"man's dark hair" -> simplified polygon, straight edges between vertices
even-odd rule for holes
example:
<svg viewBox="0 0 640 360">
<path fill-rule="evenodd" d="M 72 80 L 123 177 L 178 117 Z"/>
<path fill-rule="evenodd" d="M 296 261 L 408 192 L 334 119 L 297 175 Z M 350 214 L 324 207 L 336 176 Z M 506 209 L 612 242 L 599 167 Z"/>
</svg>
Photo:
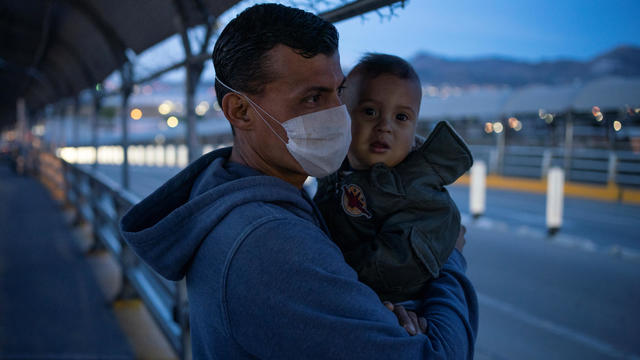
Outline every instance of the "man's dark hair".
<svg viewBox="0 0 640 360">
<path fill-rule="evenodd" d="M 313 14 L 305 11 L 277 4 L 258 4 L 246 9 L 230 22 L 224 29 L 216 41 L 212 56 L 216 76 L 220 81 L 238 91 L 250 94 L 258 94 L 262 92 L 265 84 L 273 80 L 273 76 L 268 69 L 266 54 L 278 44 L 287 45 L 305 58 L 312 58 L 318 54 L 333 55 L 338 48 L 338 34 L 336 29 L 332 24 Z M 216 80 L 215 87 L 218 103 L 222 108 L 222 98 L 230 91 Z"/>
<path fill-rule="evenodd" d="M 401 79 L 411 80 L 416 82 L 419 86 L 420 80 L 412 65 L 403 59 L 397 56 L 387 54 L 373 53 L 368 53 L 361 58 L 359 62 L 351 71 L 348 76 L 350 78 L 355 75 L 366 76 L 372 78 L 385 74 L 393 75 Z"/>
</svg>

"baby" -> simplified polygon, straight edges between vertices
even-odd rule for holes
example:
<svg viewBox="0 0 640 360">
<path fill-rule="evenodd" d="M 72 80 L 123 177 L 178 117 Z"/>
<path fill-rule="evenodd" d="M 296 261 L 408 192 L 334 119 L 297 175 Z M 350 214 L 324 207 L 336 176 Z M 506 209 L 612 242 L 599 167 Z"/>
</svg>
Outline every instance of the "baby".
<svg viewBox="0 0 640 360">
<path fill-rule="evenodd" d="M 412 66 L 399 57 L 382 54 L 367 54 L 348 75 L 342 98 L 352 118 L 352 141 L 347 158 L 340 169 L 335 173 L 319 180 L 317 193 L 314 199 L 329 227 L 332 237 L 344 254 L 346 262 L 356 270 L 360 280 L 372 288 L 382 300 L 396 303 L 420 298 L 427 282 L 436 277 L 455 246 L 461 227 L 459 211 L 443 185 L 451 184 L 472 166 L 472 156 L 465 143 L 446 122 L 439 122 L 426 140 L 415 135 L 422 93 L 420 81 Z"/>
</svg>

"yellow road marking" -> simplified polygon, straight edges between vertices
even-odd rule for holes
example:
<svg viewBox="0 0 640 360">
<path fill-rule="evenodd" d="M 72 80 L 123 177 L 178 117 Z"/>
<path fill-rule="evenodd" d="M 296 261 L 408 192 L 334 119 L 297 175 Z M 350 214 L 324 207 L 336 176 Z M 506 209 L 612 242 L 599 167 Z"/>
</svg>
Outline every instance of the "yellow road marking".
<svg viewBox="0 0 640 360">
<path fill-rule="evenodd" d="M 624 188 L 614 184 L 602 185 L 594 185 L 571 182 L 566 182 L 564 188 L 564 192 L 566 196 L 608 201 L 618 201 L 630 204 L 640 204 L 640 190 Z M 486 181 L 487 188 L 505 189 L 545 194 L 547 186 L 546 179 L 530 179 L 493 175 L 488 175 Z M 469 185 L 470 179 L 468 175 L 464 175 L 456 181 L 454 185 Z"/>
</svg>

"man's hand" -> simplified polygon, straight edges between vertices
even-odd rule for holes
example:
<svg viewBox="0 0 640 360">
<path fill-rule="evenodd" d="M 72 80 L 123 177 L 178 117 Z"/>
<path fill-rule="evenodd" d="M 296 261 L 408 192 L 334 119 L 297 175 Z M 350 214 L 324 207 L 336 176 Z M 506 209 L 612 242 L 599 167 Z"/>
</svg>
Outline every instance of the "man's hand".
<svg viewBox="0 0 640 360">
<path fill-rule="evenodd" d="M 461 225 L 460 230 L 456 243 L 455 248 L 462 252 L 464 247 L 466 243 L 465 235 L 466 231 L 466 227 L 463 225 Z"/>
<path fill-rule="evenodd" d="M 425 334 L 427 330 L 427 323 L 426 319 L 422 317 L 418 317 L 416 313 L 411 311 L 407 311 L 403 306 L 391 304 L 393 303 L 386 301 L 385 300 L 384 304 L 387 308 L 395 314 L 398 319 L 399 324 L 406 330 L 409 335 L 413 336 L 419 334 Z"/>
</svg>

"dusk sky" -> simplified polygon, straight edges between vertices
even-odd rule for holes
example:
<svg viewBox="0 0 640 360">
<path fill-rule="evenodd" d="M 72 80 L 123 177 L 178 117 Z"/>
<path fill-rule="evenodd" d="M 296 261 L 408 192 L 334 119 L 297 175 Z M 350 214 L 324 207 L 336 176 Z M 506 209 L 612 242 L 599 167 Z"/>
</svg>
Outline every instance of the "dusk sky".
<svg viewBox="0 0 640 360">
<path fill-rule="evenodd" d="M 587 59 L 622 44 L 640 45 L 640 0 L 618 0 L 606 1 L 598 0 L 455 0 L 446 1 L 434 0 L 414 0 L 408 2 L 404 8 L 396 12 L 397 16 L 390 20 L 381 21 L 375 13 L 369 14 L 364 23 L 360 17 L 336 24 L 341 37 L 340 49 L 344 67 L 350 67 L 364 51 L 386 52 L 410 58 L 420 50 L 448 57 L 473 57 L 495 55 L 534 61 L 564 58 Z"/>
<path fill-rule="evenodd" d="M 412 0 L 405 2 L 405 8 L 396 10 L 394 17 L 381 19 L 375 12 L 335 24 L 340 32 L 340 50 L 343 69 L 349 70 L 365 52 L 386 52 L 410 59 L 421 51 L 450 58 L 464 58 L 498 56 L 530 61 L 551 60 L 562 58 L 586 60 L 620 45 L 640 45 L 640 0 L 475 0 Z M 139 56 L 140 70 L 158 68 L 179 62 L 184 56 L 179 37 L 175 36 Z M 219 20 L 224 25 L 248 6 L 262 1 L 250 0 L 242 3 L 224 14 Z M 171 80 L 183 79 L 184 70 L 178 70 L 167 75 Z M 204 79 L 213 79 L 212 65 L 207 61 Z M 292 1 L 277 1 L 288 5 Z M 382 14 L 388 14 L 388 9 L 383 9 Z"/>
</svg>

